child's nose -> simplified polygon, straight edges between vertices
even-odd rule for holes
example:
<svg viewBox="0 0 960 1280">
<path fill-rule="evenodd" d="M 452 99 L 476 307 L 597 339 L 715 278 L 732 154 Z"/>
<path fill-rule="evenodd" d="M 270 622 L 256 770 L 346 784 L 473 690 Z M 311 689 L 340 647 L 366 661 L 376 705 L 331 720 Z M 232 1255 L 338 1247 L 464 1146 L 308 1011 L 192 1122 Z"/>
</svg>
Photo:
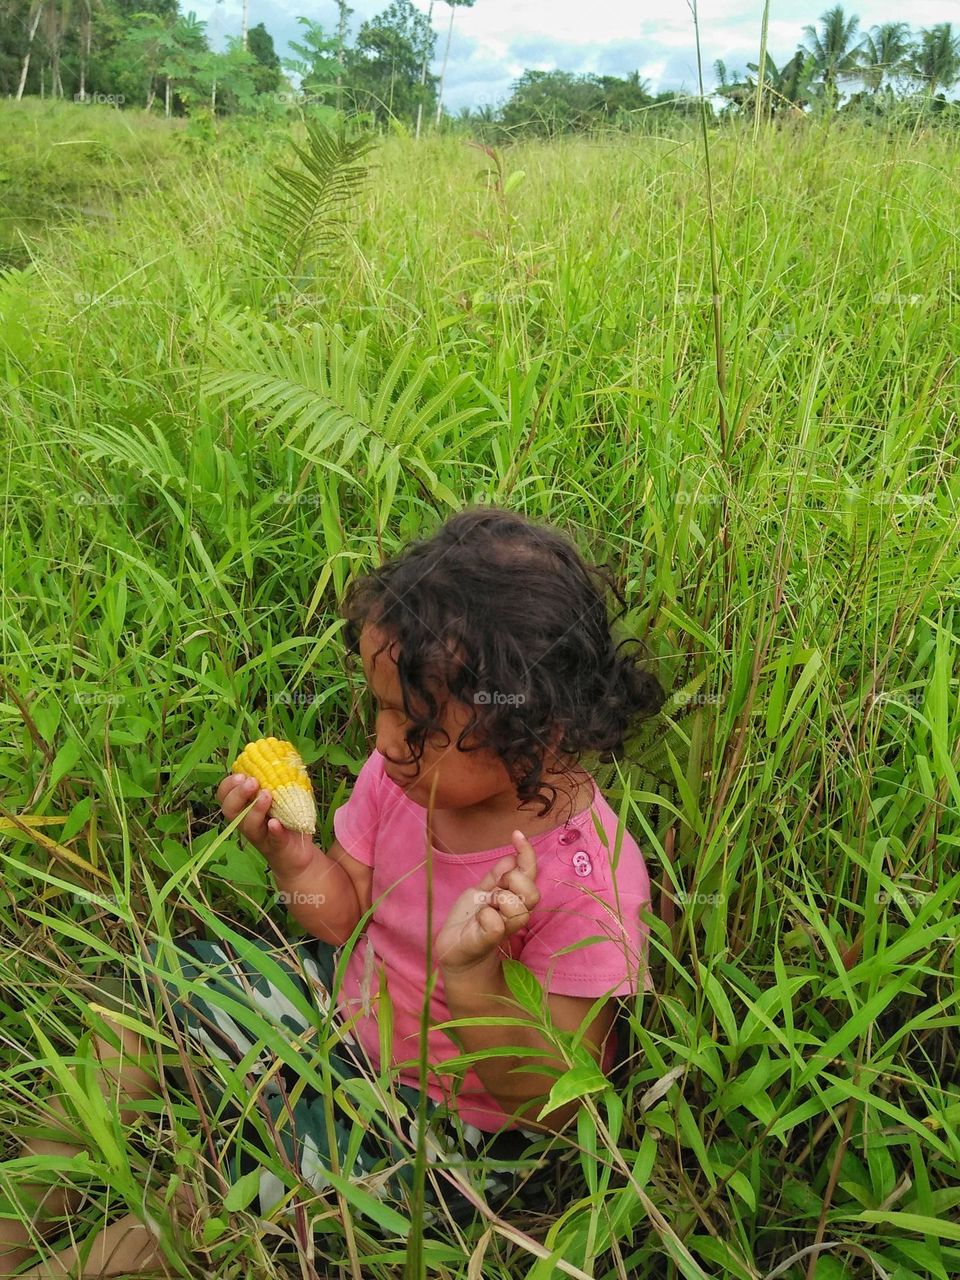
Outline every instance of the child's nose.
<svg viewBox="0 0 960 1280">
<path fill-rule="evenodd" d="M 379 753 L 392 759 L 402 759 L 406 755 L 405 746 L 402 736 L 398 736 L 395 732 L 391 732 L 387 726 L 378 721 L 376 737 L 376 748 Z"/>
</svg>

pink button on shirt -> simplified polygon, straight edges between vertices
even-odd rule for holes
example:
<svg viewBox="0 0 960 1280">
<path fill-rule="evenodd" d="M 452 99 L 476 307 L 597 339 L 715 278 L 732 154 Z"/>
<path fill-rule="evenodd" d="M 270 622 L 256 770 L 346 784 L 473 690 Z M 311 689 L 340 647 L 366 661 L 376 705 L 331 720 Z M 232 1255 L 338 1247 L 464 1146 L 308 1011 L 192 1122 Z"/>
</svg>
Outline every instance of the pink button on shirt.
<svg viewBox="0 0 960 1280">
<path fill-rule="evenodd" d="M 536 882 L 541 896 L 528 925 L 507 941 L 513 956 L 529 968 L 547 992 L 575 996 L 626 995 L 654 985 L 646 969 L 647 927 L 638 914 L 650 906 L 649 877 L 639 848 L 628 832 L 622 832 L 614 886 L 611 861 L 617 858 L 617 817 L 595 787 L 592 809 L 575 816 L 570 822 L 530 838 L 539 863 Z M 375 1066 L 380 1062 L 380 1030 L 377 1008 L 382 965 L 393 1010 L 393 1062 L 400 1082 L 418 1088 L 419 1023 L 426 983 L 427 892 L 426 809 L 410 800 L 385 774 L 383 756 L 375 750 L 359 772 L 351 798 L 334 815 L 335 838 L 354 859 L 373 868 L 372 893 L 373 913 L 348 962 L 340 994 L 340 1010 L 348 1016 L 360 1015 L 351 1030 Z M 428 1030 L 428 1095 L 455 1108 L 462 1121 L 488 1132 L 515 1126 L 470 1067 L 464 1074 L 437 1071 L 437 1065 L 461 1053 L 446 1031 Z M 457 856 L 433 849 L 433 939 L 439 933 L 457 896 L 477 884 L 496 861 L 515 849 L 512 845 Z M 444 997 L 442 977 L 438 977 L 430 1003 L 430 1024 L 452 1020 Z M 596 940 L 569 952 L 563 949 L 590 937 Z M 615 1050 L 611 1036 L 604 1065 L 608 1067 Z M 594 814 L 604 833 L 605 844 L 595 829 Z"/>
</svg>

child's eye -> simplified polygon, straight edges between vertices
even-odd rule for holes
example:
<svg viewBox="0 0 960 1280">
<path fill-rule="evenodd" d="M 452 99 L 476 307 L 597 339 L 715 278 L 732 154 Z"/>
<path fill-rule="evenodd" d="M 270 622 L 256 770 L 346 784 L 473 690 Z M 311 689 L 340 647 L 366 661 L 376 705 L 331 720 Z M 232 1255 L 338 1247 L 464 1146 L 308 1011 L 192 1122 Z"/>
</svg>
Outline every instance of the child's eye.
<svg viewBox="0 0 960 1280">
<path fill-rule="evenodd" d="M 374 709 L 377 714 L 396 714 L 405 719 L 405 713 L 402 708 L 390 704 L 384 703 L 378 698 L 374 696 L 373 701 Z"/>
</svg>

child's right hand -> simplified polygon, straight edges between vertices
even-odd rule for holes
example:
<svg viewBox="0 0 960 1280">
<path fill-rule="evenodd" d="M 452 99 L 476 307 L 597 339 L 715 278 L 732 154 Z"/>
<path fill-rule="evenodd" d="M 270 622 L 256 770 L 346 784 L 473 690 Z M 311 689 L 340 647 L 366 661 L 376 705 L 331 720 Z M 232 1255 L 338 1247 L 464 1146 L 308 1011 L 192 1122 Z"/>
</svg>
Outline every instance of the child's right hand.
<svg viewBox="0 0 960 1280">
<path fill-rule="evenodd" d="M 276 876 L 287 879 L 306 869 L 313 861 L 316 850 L 309 834 L 288 830 L 276 818 L 266 818 L 273 800 L 268 790 L 260 789 L 256 780 L 248 775 L 230 774 L 222 780 L 216 793 L 225 818 L 231 822 L 254 800 L 253 807 L 243 820 L 238 829 L 265 858 Z"/>
</svg>

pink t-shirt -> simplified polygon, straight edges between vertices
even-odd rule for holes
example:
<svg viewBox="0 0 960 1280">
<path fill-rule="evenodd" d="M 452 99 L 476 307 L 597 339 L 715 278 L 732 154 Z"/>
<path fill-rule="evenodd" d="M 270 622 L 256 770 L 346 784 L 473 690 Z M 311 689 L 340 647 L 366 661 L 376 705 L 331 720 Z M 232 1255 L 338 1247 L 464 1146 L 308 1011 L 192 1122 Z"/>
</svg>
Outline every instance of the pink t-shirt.
<svg viewBox="0 0 960 1280">
<path fill-rule="evenodd" d="M 513 957 L 528 967 L 548 993 L 588 997 L 627 995 L 653 985 L 647 967 L 647 927 L 638 914 L 650 906 L 649 876 L 637 844 L 625 830 L 621 834 L 615 884 L 611 865 L 618 847 L 616 814 L 595 787 L 592 809 L 529 840 L 538 856 L 537 886 L 542 896 L 527 925 L 505 942 Z M 359 772 L 351 797 L 334 815 L 335 838 L 354 859 L 373 868 L 372 891 L 373 912 L 349 959 L 340 993 L 339 1008 L 349 1016 L 360 1015 L 351 1030 L 375 1066 L 380 1062 L 379 996 L 380 966 L 384 966 L 393 1015 L 393 1062 L 399 1081 L 418 1088 L 419 1025 L 426 983 L 426 809 L 413 801 L 384 774 L 384 756 L 375 750 Z M 462 1053 L 445 1031 L 433 1029 L 433 1024 L 451 1020 L 440 975 L 431 998 L 428 1058 L 431 1068 L 426 1090 L 432 1099 L 453 1106 L 463 1121 L 487 1132 L 515 1126 L 470 1067 L 462 1077 L 436 1070 L 439 1064 Z M 433 848 L 433 939 L 439 933 L 456 898 L 479 882 L 495 861 L 514 851 L 513 845 L 456 856 Z M 587 938 L 603 939 L 560 955 L 561 950 Z M 616 1049 L 610 1037 L 604 1067 L 608 1067 Z M 605 833 L 602 841 L 594 825 L 594 815 Z"/>
</svg>

